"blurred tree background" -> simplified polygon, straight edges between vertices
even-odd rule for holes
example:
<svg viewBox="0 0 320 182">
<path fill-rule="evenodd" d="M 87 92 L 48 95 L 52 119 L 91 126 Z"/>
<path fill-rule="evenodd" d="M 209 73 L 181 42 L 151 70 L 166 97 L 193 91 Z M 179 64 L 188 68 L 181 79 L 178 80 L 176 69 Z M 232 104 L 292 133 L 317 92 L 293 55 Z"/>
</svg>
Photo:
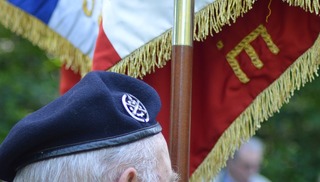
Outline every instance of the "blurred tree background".
<svg viewBox="0 0 320 182">
<path fill-rule="evenodd" d="M 30 42 L 14 34 L 0 25 L 0 141 L 1 143 L 11 127 L 19 120 L 29 113 L 38 109 L 42 106 L 46 104 L 59 95 L 59 75 L 60 61 L 49 56 L 37 47 L 32 45 Z"/>
<path fill-rule="evenodd" d="M 320 138 L 320 114 L 319 110 L 320 106 L 320 78 L 316 76 L 316 79 L 310 83 L 307 83 L 301 90 L 295 91 L 295 93 L 288 104 L 286 104 L 281 108 L 280 113 L 277 113 L 267 121 L 262 124 L 262 128 L 257 132 L 257 136 L 263 139 L 266 145 L 266 154 L 262 169 L 262 173 L 273 181 L 308 182 L 313 182 L 320 181 L 320 151 L 318 146 Z"/>
<path fill-rule="evenodd" d="M 274 182 L 281 181 L 303 182 L 308 181 L 317 181 L 320 170 L 320 152 L 317 145 L 320 138 L 320 114 L 319 110 L 320 106 L 320 78 L 316 78 L 311 84 L 309 83 L 299 91 L 296 91 L 289 104 L 285 104 L 282 109 L 266 122 L 262 124 L 262 128 L 256 133 L 266 143 L 266 153 L 265 160 L 262 167 L 262 173 Z M 48 103 L 59 95 L 58 89 L 59 85 L 59 75 L 60 61 L 52 58 L 37 47 L 33 46 L 30 42 L 14 34 L 0 26 L 0 143 L 1 143 L 11 127 L 19 120 L 27 114 L 36 110 Z"/>
</svg>

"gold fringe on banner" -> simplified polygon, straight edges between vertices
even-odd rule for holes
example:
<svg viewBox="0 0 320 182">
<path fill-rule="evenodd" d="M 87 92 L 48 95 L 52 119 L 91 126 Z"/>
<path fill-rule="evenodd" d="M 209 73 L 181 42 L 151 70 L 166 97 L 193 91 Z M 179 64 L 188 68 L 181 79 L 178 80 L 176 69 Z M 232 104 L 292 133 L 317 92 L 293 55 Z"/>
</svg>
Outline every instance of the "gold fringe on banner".
<svg viewBox="0 0 320 182">
<path fill-rule="evenodd" d="M 225 167 L 226 163 L 230 156 L 233 156 L 235 150 L 239 148 L 242 143 L 250 139 L 261 126 L 262 122 L 266 121 L 270 117 L 276 112 L 278 112 L 284 103 L 288 103 L 295 90 L 298 90 L 308 82 L 314 80 L 318 73 L 320 62 L 320 35 L 319 35 L 313 46 L 302 55 L 275 81 L 266 89 L 256 97 L 249 107 L 248 106 L 221 136 L 214 147 L 201 164 L 192 175 L 189 182 L 210 181 L 217 175 L 221 168 Z"/>
<path fill-rule="evenodd" d="M 291 6 L 297 6 L 302 8 L 306 11 L 312 13 L 314 13 L 318 15 L 319 13 L 320 8 L 320 4 L 319 0 L 284 0 L 282 1 L 286 2 Z"/>
<path fill-rule="evenodd" d="M 46 52 L 55 56 L 59 57 L 62 63 L 66 64 L 66 68 L 71 68 L 75 73 L 79 72 L 82 76 L 91 70 L 92 61 L 88 56 L 83 54 L 80 50 L 76 48 L 67 40 L 55 32 L 51 29 L 45 24 L 36 18 L 26 13 L 22 10 L 12 5 L 8 1 L 0 0 L 0 23 L 10 30 L 32 42 L 35 45 L 46 51 Z"/>
<path fill-rule="evenodd" d="M 172 43 L 172 30 L 170 29 L 164 33 L 143 46 L 139 48 L 124 58 L 111 68 L 108 70 L 111 71 L 126 74 L 130 76 L 142 78 L 147 74 L 154 71 L 155 67 L 162 68 L 171 57 Z M 250 10 L 256 0 L 215 0 L 213 3 L 209 4 L 204 8 L 195 14 L 194 19 L 194 41 L 203 41 L 208 35 L 212 36 L 216 33 L 220 32 L 223 26 L 228 25 L 236 21 L 236 19 Z M 318 14 L 320 10 L 320 2 L 317 0 L 281 0 L 286 2 L 292 6 L 298 6 L 309 12 Z"/>
<path fill-rule="evenodd" d="M 163 33 L 163 34 L 132 53 L 128 56 L 109 69 L 109 71 L 126 74 L 135 78 L 139 77 L 141 78 L 147 74 L 155 70 L 155 67 L 162 68 L 171 57 L 172 47 L 172 31 L 170 30 Z"/>
<path fill-rule="evenodd" d="M 152 71 L 154 71 L 155 67 L 161 68 L 165 65 L 167 61 L 171 59 L 172 45 L 172 30 L 170 29 L 164 33 L 143 46 L 139 48 L 123 59 L 111 68 L 108 70 L 111 71 L 126 74 L 130 76 L 137 77 L 141 78 Z M 237 17 L 241 16 L 249 10 L 251 9 L 253 4 L 256 0 L 247 0 L 243 1 L 235 0 L 215 0 L 214 2 L 208 5 L 204 8 L 195 14 L 194 19 L 194 40 L 200 41 L 205 39 L 208 35 L 212 35 L 220 31 L 224 25 L 229 25 L 236 20 Z"/>
</svg>

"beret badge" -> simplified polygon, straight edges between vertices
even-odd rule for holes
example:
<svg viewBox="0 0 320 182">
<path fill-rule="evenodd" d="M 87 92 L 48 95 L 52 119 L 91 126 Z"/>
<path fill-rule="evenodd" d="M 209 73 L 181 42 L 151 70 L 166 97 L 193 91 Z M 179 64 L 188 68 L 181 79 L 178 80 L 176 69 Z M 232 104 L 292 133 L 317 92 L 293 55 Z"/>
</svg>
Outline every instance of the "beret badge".
<svg viewBox="0 0 320 182">
<path fill-rule="evenodd" d="M 137 121 L 142 122 L 149 122 L 149 115 L 147 110 L 143 104 L 143 103 L 138 100 L 137 98 L 130 94 L 124 94 L 122 97 L 122 103 L 124 107 L 130 116 L 137 120 Z"/>
</svg>

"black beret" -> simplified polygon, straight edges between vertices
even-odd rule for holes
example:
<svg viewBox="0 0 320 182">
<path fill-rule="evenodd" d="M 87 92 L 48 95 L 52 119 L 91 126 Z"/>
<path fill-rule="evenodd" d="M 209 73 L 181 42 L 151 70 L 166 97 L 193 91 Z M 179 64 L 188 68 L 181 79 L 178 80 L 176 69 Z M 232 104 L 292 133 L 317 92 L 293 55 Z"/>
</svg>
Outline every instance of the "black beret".
<svg viewBox="0 0 320 182">
<path fill-rule="evenodd" d="M 11 181 L 14 177 L 18 168 L 34 162 L 55 157 L 108 147 L 121 145 L 154 135 L 161 132 L 161 127 L 155 119 L 161 107 L 160 98 L 154 89 L 142 81 L 122 74 L 100 71 L 95 71 L 89 73 L 77 84 L 66 93 L 42 108 L 30 114 L 17 123 L 13 128 L 0 146 L 0 179 Z"/>
</svg>

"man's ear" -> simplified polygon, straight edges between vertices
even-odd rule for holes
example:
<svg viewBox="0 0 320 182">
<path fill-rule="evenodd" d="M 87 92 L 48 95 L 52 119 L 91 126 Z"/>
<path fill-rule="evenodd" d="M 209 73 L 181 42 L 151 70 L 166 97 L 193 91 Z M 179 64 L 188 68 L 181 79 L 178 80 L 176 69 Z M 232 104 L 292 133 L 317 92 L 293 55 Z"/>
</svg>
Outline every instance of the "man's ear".
<svg viewBox="0 0 320 182">
<path fill-rule="evenodd" d="M 118 182 L 137 182 L 137 172 L 135 168 L 131 167 L 130 167 L 126 169 L 121 175 Z"/>
</svg>

